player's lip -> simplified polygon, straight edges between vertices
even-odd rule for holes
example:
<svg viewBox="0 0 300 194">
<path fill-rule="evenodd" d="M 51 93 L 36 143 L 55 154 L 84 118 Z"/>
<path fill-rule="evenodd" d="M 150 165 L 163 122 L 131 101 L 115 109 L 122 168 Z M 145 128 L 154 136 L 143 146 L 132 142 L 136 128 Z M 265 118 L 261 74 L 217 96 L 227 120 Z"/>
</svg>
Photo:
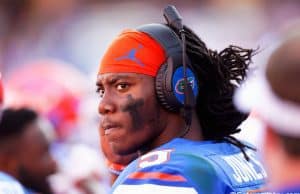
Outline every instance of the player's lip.
<svg viewBox="0 0 300 194">
<path fill-rule="evenodd" d="M 104 130 L 104 134 L 107 135 L 113 131 L 114 130 L 120 128 L 120 125 L 119 125 L 115 123 L 106 123 L 102 125 L 102 127 Z"/>
</svg>

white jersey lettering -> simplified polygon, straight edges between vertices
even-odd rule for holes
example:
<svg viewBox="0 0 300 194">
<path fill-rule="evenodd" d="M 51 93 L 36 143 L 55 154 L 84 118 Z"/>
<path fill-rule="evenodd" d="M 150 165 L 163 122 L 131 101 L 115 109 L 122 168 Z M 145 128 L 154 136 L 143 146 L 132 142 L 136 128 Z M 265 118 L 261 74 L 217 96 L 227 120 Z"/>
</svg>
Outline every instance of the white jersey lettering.
<svg viewBox="0 0 300 194">
<path fill-rule="evenodd" d="M 140 168 L 144 168 L 149 166 L 161 164 L 168 161 L 170 157 L 170 152 L 171 154 L 172 149 L 167 149 L 165 150 L 158 150 L 150 152 L 142 156 L 141 157 L 139 160 L 139 164 L 138 164 Z"/>
<path fill-rule="evenodd" d="M 266 172 L 263 167 L 261 163 L 257 160 L 255 158 L 252 152 L 247 152 L 247 154 L 250 158 L 250 161 L 246 161 L 243 154 L 241 153 L 227 156 L 223 156 L 221 157 L 232 169 L 234 173 L 232 175 L 234 179 L 235 180 L 239 183 L 246 182 L 248 182 L 262 179 L 266 177 Z"/>
</svg>

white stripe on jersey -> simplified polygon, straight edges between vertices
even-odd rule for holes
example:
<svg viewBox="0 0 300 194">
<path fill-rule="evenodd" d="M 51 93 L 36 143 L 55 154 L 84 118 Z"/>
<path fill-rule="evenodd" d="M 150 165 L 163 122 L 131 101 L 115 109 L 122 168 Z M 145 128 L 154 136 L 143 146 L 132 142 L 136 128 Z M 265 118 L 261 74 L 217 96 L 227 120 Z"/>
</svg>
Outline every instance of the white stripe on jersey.
<svg viewBox="0 0 300 194">
<path fill-rule="evenodd" d="M 120 185 L 114 190 L 113 194 L 142 194 L 175 194 L 173 193 L 180 194 L 197 194 L 197 192 L 194 188 L 190 187 L 184 187 L 166 186 L 150 184 L 144 184 L 142 185 Z"/>
</svg>

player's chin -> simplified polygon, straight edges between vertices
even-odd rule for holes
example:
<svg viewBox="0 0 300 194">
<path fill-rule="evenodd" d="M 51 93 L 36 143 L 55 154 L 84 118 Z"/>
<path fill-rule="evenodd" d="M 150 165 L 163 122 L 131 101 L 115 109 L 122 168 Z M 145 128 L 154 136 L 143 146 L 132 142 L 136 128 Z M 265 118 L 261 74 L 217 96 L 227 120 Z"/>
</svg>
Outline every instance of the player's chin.
<svg viewBox="0 0 300 194">
<path fill-rule="evenodd" d="M 113 152 L 122 155 L 126 155 L 135 152 L 134 146 L 139 140 L 139 139 L 134 137 L 135 134 L 134 133 L 130 133 L 128 129 L 120 127 L 120 128 L 113 129 L 113 131 L 112 131 L 106 136 L 110 146 L 112 148 Z"/>
<path fill-rule="evenodd" d="M 113 151 L 115 153 L 119 155 L 124 156 L 131 154 L 135 151 L 133 150 L 132 149 L 130 145 L 127 145 L 124 141 L 122 142 L 111 142 L 110 144 Z"/>
</svg>

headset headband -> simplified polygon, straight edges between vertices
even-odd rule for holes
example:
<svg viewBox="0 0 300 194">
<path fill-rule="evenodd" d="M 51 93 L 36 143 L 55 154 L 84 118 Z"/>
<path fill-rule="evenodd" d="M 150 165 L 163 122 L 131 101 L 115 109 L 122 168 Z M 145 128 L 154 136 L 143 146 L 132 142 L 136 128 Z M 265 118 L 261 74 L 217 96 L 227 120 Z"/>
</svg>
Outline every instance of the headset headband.
<svg viewBox="0 0 300 194">
<path fill-rule="evenodd" d="M 159 43 L 164 49 L 168 57 L 174 55 L 174 53 L 182 53 L 182 47 L 181 42 L 175 32 L 167 26 L 162 24 L 154 23 L 153 24 L 149 24 L 143 25 L 137 28 L 137 30 L 145 33 L 149 35 Z"/>
</svg>

